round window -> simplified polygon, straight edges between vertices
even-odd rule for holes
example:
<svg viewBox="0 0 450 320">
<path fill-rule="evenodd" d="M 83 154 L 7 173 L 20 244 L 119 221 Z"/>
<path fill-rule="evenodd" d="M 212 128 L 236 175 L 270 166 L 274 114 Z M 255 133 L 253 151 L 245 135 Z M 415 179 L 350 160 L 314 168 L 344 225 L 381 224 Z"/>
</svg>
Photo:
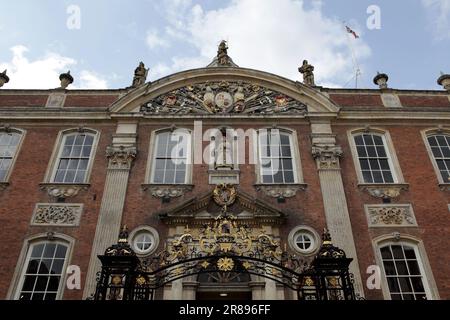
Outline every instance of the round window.
<svg viewBox="0 0 450 320">
<path fill-rule="evenodd" d="M 308 251 L 311 247 L 313 243 L 313 241 L 310 235 L 306 233 L 301 232 L 296 235 L 295 242 L 299 249 L 303 251 Z"/>
<path fill-rule="evenodd" d="M 132 240 L 132 245 L 135 252 L 139 255 L 145 255 L 150 253 L 156 249 L 158 245 L 159 240 L 158 235 L 155 229 L 151 227 L 141 227 L 136 229 L 131 233 L 130 237 Z"/>
<path fill-rule="evenodd" d="M 288 239 L 291 248 L 298 252 L 302 254 L 313 254 L 317 250 L 319 243 L 319 237 L 315 230 L 309 227 L 305 226 L 300 226 L 293 229 L 290 233 Z"/>
</svg>

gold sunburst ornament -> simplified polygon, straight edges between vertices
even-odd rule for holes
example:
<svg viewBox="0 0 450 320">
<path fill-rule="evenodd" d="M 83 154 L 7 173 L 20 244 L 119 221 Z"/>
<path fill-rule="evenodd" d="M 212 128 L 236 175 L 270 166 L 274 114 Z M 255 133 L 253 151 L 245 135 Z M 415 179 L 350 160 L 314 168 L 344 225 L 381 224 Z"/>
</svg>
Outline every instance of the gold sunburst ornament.
<svg viewBox="0 0 450 320">
<path fill-rule="evenodd" d="M 224 257 L 226 258 L 220 258 L 217 263 L 217 265 L 220 271 L 231 271 L 234 267 L 234 261 L 230 258 Z"/>
</svg>

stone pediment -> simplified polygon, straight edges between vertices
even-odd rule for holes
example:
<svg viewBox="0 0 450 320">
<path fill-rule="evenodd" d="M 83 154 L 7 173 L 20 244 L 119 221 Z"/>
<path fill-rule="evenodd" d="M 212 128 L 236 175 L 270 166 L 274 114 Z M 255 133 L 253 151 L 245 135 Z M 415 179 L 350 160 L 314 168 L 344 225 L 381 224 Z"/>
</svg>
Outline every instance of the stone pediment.
<svg viewBox="0 0 450 320">
<path fill-rule="evenodd" d="M 170 225 L 200 225 L 206 222 L 210 221 L 218 216 L 222 213 L 222 208 L 213 200 L 213 196 L 210 192 L 202 196 L 191 198 L 183 203 L 172 208 L 161 212 L 158 215 L 163 222 Z M 234 216 L 239 220 L 244 220 L 246 224 L 252 225 L 259 224 L 282 224 L 286 216 L 284 213 L 265 202 L 261 200 L 253 198 L 246 193 L 240 192 L 236 196 L 234 203 L 227 208 L 227 213 Z"/>
<path fill-rule="evenodd" d="M 173 115 L 196 114 L 259 114 L 263 115 L 280 114 L 306 114 L 307 110 L 307 106 L 287 95 L 275 90 L 255 84 L 240 81 L 236 82 L 220 81 L 222 82 L 208 82 L 184 86 L 158 96 L 145 103 L 140 107 L 140 111 L 146 114 L 168 114 Z"/>
</svg>

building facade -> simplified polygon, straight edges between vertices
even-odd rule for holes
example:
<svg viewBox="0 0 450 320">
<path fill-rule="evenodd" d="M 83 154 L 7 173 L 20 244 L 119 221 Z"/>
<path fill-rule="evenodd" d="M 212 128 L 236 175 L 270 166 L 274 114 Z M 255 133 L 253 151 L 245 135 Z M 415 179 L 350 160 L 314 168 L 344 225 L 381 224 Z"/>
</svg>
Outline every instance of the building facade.
<svg viewBox="0 0 450 320">
<path fill-rule="evenodd" d="M 122 227 L 127 225 L 129 243 L 139 258 L 156 254 L 188 229 L 198 232 L 204 222 L 213 221 L 220 212 L 211 193 L 220 186 L 232 186 L 236 202 L 227 208 L 237 219 L 272 237 L 288 252 L 310 260 L 320 249 L 322 230 L 327 227 L 334 243 L 353 259 L 350 265 L 356 294 L 367 299 L 450 299 L 449 254 L 446 247 L 450 234 L 450 95 L 447 76 L 439 78 L 446 90 L 399 90 L 387 88 L 387 75 L 378 75 L 374 80 L 380 87 L 376 89 L 331 89 L 315 85 L 313 67 L 305 61 L 299 71 L 303 74 L 304 83 L 292 81 L 269 73 L 238 67 L 227 54 L 226 43 L 221 43 L 217 56 L 208 67 L 176 73 L 153 82 L 145 82 L 148 70 L 141 64 L 136 70 L 132 86 L 122 89 L 96 90 L 71 90 L 66 87 L 74 80 L 69 73 L 61 75 L 61 88 L 46 90 L 23 90 L 0 88 L 0 222 L 3 228 L 0 244 L 0 296 L 4 299 L 84 299 L 95 293 L 96 275 L 102 265 L 97 257 L 115 242 Z M 258 277 L 242 278 L 224 283 L 209 275 L 179 279 L 163 287 L 158 297 L 162 299 L 202 299 L 224 297 L 252 299 L 291 299 L 290 291 L 274 281 Z M 80 288 L 68 288 L 67 279 L 80 270 Z M 380 273 L 380 284 L 377 288 L 377 269 Z"/>
</svg>

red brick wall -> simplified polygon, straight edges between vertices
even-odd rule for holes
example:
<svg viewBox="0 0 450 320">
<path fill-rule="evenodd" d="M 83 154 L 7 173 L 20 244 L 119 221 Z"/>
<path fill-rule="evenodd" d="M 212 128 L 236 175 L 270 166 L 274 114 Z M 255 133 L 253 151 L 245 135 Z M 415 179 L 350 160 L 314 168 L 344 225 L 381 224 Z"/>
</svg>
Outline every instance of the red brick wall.
<svg viewBox="0 0 450 320">
<path fill-rule="evenodd" d="M 107 145 L 111 143 L 111 136 L 115 129 L 115 124 L 106 126 L 86 124 L 86 127 L 91 127 L 101 132 L 100 139 L 90 179 L 90 188 L 86 191 L 81 191 L 75 198 L 70 198 L 65 202 L 72 203 L 83 203 L 84 207 L 79 227 L 67 227 L 53 228 L 30 226 L 31 217 L 36 203 L 43 202 L 54 202 L 44 190 L 40 190 L 39 183 L 43 182 L 48 163 L 59 132 L 60 130 L 69 128 L 69 126 L 38 127 L 27 125 L 13 125 L 15 126 L 27 130 L 26 136 L 11 175 L 10 184 L 6 189 L 0 192 L 0 224 L 3 229 L 0 244 L 0 298 L 5 298 L 8 291 L 24 240 L 31 235 L 52 231 L 66 234 L 76 239 L 70 264 L 79 265 L 82 271 L 82 285 L 83 287 L 91 251 L 91 246 L 94 236 L 97 219 L 103 192 L 106 170 L 105 150 Z M 72 291 L 65 289 L 64 299 L 82 299 L 82 290 L 76 290 Z"/>
<path fill-rule="evenodd" d="M 406 107 L 450 107 L 450 100 L 445 96 L 417 96 L 399 95 L 400 100 L 403 106 Z"/>
<path fill-rule="evenodd" d="M 49 95 L 6 95 L 0 94 L 0 107 L 13 107 L 17 106 L 22 107 L 34 107 L 45 106 L 48 96 Z"/>
<path fill-rule="evenodd" d="M 349 106 L 371 106 L 378 107 L 383 105 L 380 94 L 362 94 L 358 95 L 352 94 L 330 94 L 330 99 L 338 105 L 344 107 Z"/>
<path fill-rule="evenodd" d="M 381 200 L 371 196 L 366 192 L 358 190 L 357 186 L 358 182 L 347 137 L 347 130 L 361 127 L 356 125 L 354 127 L 348 126 L 334 125 L 333 130 L 337 135 L 338 144 L 342 146 L 344 153 L 341 163 L 344 184 L 354 236 L 357 248 L 357 252 L 364 284 L 367 278 L 365 271 L 368 266 L 376 263 L 371 241 L 376 237 L 386 234 L 391 234 L 396 231 L 414 236 L 423 240 L 427 255 L 442 299 L 450 299 L 450 277 L 447 272 L 450 261 L 450 255 L 444 244 L 450 233 L 450 225 L 448 204 L 450 203 L 450 192 L 439 190 L 438 181 L 420 132 L 426 127 L 416 126 L 390 126 L 376 125 L 389 131 L 392 139 L 405 182 L 409 184 L 409 191 L 402 192 L 400 197 L 394 199 L 392 203 L 406 204 L 411 203 L 419 228 L 372 228 L 368 231 L 368 225 L 364 210 L 364 204 L 382 204 Z M 382 298 L 380 292 L 366 290 L 367 298 Z"/>
</svg>

